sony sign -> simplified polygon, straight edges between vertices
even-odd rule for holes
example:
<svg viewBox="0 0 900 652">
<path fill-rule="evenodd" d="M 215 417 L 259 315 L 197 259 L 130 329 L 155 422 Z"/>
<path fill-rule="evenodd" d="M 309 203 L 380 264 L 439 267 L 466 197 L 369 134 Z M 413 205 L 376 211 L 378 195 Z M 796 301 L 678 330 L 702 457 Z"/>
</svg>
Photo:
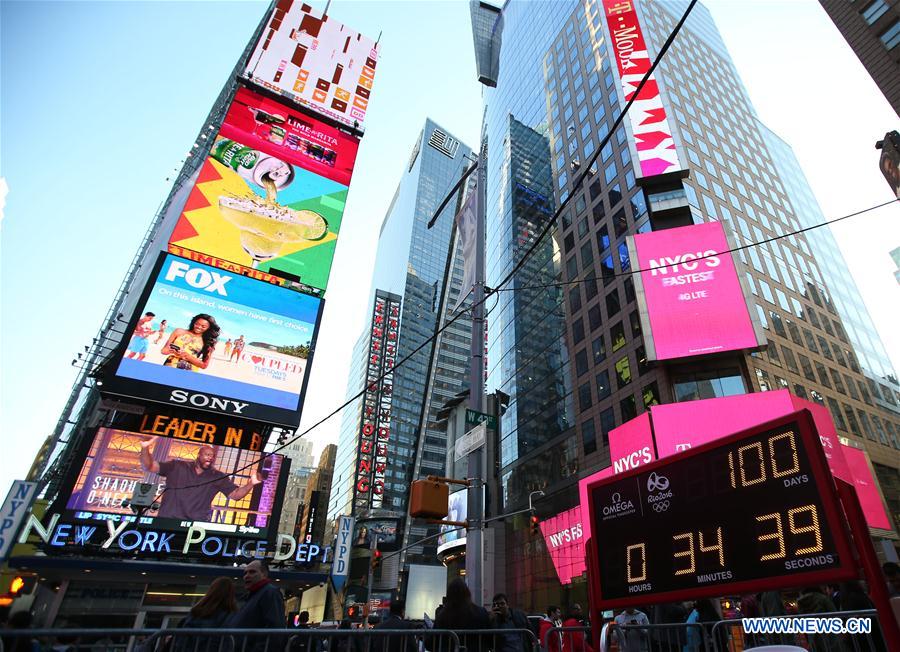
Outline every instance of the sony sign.
<svg viewBox="0 0 900 652">
<path fill-rule="evenodd" d="M 187 404 L 199 408 L 214 410 L 231 414 L 243 414 L 243 410 L 250 404 L 234 400 L 178 389 L 174 389 L 169 396 L 169 402 L 180 404 Z"/>
</svg>

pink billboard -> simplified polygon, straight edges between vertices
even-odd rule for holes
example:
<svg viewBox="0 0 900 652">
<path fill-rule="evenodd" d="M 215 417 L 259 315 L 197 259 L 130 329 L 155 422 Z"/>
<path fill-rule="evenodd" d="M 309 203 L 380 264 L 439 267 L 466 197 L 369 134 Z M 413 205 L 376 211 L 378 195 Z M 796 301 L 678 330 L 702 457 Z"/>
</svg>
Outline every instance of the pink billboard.
<svg viewBox="0 0 900 652">
<path fill-rule="evenodd" d="M 610 457 L 614 473 L 619 473 L 650 462 L 655 459 L 653 438 L 650 420 L 650 414 L 645 412 L 637 417 L 610 431 L 609 438 Z"/>
<path fill-rule="evenodd" d="M 586 570 L 585 553 L 584 545 L 586 538 L 584 529 L 581 508 L 576 507 L 541 522 L 540 527 L 549 554 L 552 560 L 561 584 L 570 584 L 573 577 L 578 577 Z"/>
<path fill-rule="evenodd" d="M 884 507 L 877 483 L 872 474 L 865 452 L 859 449 L 841 444 L 843 455 L 852 475 L 852 481 L 855 487 L 867 524 L 873 528 L 892 530 L 892 525 Z"/>
<path fill-rule="evenodd" d="M 722 224 L 716 221 L 633 236 L 632 246 L 641 271 L 638 277 L 641 319 L 649 360 L 666 360 L 757 347 L 760 343 L 734 263 Z"/>
</svg>

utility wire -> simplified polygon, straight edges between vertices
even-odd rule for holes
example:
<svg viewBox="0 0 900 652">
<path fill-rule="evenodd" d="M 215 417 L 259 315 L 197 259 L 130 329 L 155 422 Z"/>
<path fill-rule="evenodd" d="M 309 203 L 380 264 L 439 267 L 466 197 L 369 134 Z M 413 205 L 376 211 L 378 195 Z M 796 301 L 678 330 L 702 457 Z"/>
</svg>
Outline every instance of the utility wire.
<svg viewBox="0 0 900 652">
<path fill-rule="evenodd" d="M 384 372 L 372 382 L 367 381 L 363 389 L 324 417 L 302 432 L 271 451 L 265 454 L 257 461 L 235 470 L 232 475 L 256 466 L 263 459 L 284 449 L 327 421 L 364 395 L 368 386 L 383 380 L 387 374 L 391 374 L 399 367 L 407 362 L 427 345 L 435 340 L 439 334 L 448 328 L 465 314 L 484 304 L 489 297 L 508 283 L 520 269 L 553 227 L 572 197 L 571 192 L 561 203 L 554 215 L 547 222 L 542 231 L 512 270 L 489 292 L 485 292 L 485 296 L 467 309 L 455 315 L 405 357 L 395 363 L 391 369 Z M 692 0 L 683 15 L 664 43 L 653 63 L 646 73 L 621 112 L 617 116 L 610 130 L 603 139 L 584 170 L 573 183 L 573 188 L 579 188 L 584 181 L 591 167 L 615 132 L 664 56 L 687 19 L 697 1 Z M 169 490 L 180 490 L 196 488 L 210 484 L 216 480 L 212 480 L 177 488 L 166 487 L 157 496 L 157 500 Z M 476 168 L 474 164 L 467 172 L 466 177 Z M 454 186 L 461 186 L 462 180 Z"/>
</svg>

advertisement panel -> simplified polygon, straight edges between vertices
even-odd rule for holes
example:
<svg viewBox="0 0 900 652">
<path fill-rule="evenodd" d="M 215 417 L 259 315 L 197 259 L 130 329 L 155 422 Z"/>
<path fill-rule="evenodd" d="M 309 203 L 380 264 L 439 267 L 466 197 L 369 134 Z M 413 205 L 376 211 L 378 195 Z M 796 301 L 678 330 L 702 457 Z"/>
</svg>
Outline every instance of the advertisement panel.
<svg viewBox="0 0 900 652">
<path fill-rule="evenodd" d="M 399 520 L 395 518 L 380 518 L 376 519 L 361 519 L 357 521 L 355 535 L 354 546 L 370 549 L 377 536 L 377 548 L 382 551 L 390 551 L 397 548 L 397 540 Z"/>
<path fill-rule="evenodd" d="M 580 506 L 561 513 L 540 523 L 541 530 L 547 549 L 559 578 L 561 584 L 568 584 L 572 582 L 572 578 L 581 576 L 586 571 L 585 546 L 586 539 L 582 522 L 582 511 Z"/>
<path fill-rule="evenodd" d="M 272 15 L 248 61 L 245 75 L 254 83 L 285 96 L 295 102 L 344 124 L 362 129 L 374 79 L 378 55 L 377 44 L 371 39 L 349 28 L 327 15 L 321 15 L 309 5 L 293 0 L 280 0 L 276 4 Z"/>
<path fill-rule="evenodd" d="M 366 372 L 366 387 L 364 392 L 357 458 L 356 479 L 354 489 L 354 503 L 357 510 L 377 509 L 382 506 L 386 472 L 388 445 L 391 432 L 391 413 L 393 390 L 393 368 L 396 361 L 400 314 L 400 296 L 377 291 L 374 304 L 370 332 L 370 344 Z"/>
<path fill-rule="evenodd" d="M 169 240 L 170 251 L 179 253 L 184 249 L 309 286 L 322 292 L 326 288 L 347 196 L 350 168 L 339 174 L 323 163 L 315 163 L 308 154 L 271 141 L 271 130 L 267 141 L 237 126 L 223 125 L 223 130 L 216 138 Z M 289 134 L 308 133 L 303 131 L 298 127 Z M 335 163 L 341 161 L 335 149 Z"/>
<path fill-rule="evenodd" d="M 886 512 L 882 498 L 865 452 L 857 448 L 841 444 L 841 449 L 852 476 L 852 483 L 855 487 L 868 527 L 890 530 L 894 529 Z"/>
<path fill-rule="evenodd" d="M 150 435 L 102 427 L 96 433 L 74 485 L 65 502 L 65 521 L 127 521 L 136 518 L 128 503 L 138 483 L 158 484 L 158 509 L 148 511 L 140 517 L 140 525 L 168 531 L 186 530 L 195 523 L 203 524 L 206 529 L 260 538 L 268 538 L 270 524 L 277 522 L 286 463 L 283 455 L 263 456 L 262 452 L 241 449 L 166 436 Z"/>
<path fill-rule="evenodd" d="M 122 347 L 102 387 L 102 391 L 294 427 L 298 424 L 322 305 L 320 299 L 163 253 L 128 328 L 129 339 Z"/>
<path fill-rule="evenodd" d="M 659 86 L 655 75 L 651 75 L 628 113 L 629 122 L 635 141 L 636 161 L 635 170 L 637 177 L 647 177 L 681 170 L 683 166 L 679 159 Z M 617 66 L 624 103 L 631 100 L 641 81 L 650 68 L 652 63 L 633 1 L 603 0 L 603 12 Z"/>
<path fill-rule="evenodd" d="M 706 223 L 640 234 L 629 239 L 641 272 L 636 278 L 641 319 L 649 360 L 667 360 L 758 347 L 762 341 L 751 317 L 744 292 L 739 279 L 722 224 L 714 221 Z"/>
<path fill-rule="evenodd" d="M 450 548 L 460 546 L 465 546 L 466 540 L 466 529 L 458 529 L 454 526 L 442 525 L 441 530 L 442 534 L 438 537 L 437 544 L 437 553 L 439 554 Z M 455 521 L 467 521 L 467 503 L 468 489 L 461 489 L 450 494 L 448 501 L 448 514 L 446 520 Z"/>
</svg>

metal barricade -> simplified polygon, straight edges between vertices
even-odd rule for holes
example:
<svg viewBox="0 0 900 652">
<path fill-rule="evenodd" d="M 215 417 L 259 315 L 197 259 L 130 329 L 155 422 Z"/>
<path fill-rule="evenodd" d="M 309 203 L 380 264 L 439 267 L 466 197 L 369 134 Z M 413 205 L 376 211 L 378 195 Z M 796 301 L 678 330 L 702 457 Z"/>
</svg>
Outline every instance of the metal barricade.
<svg viewBox="0 0 900 652">
<path fill-rule="evenodd" d="M 745 631 L 744 620 L 738 619 L 718 621 L 712 628 L 713 638 L 719 645 L 715 652 L 740 652 L 766 646 L 792 646 L 797 649 L 812 652 L 889 652 L 879 626 L 877 612 L 873 610 L 812 614 L 787 615 L 776 618 L 784 623 L 781 627 L 773 625 L 769 631 L 756 633 Z M 833 627 L 840 623 L 846 629 L 849 619 L 870 618 L 872 625 L 872 633 L 839 633 L 832 631 L 822 631 L 818 633 L 794 633 L 787 622 L 807 618 L 830 619 Z"/>
<path fill-rule="evenodd" d="M 543 649 L 547 652 L 586 652 L 585 643 L 598 652 L 610 652 L 614 650 L 621 652 L 683 652 L 687 650 L 694 652 L 713 652 L 714 649 L 709 632 L 712 626 L 705 627 L 699 623 L 682 623 L 635 625 L 618 625 L 610 620 L 600 628 L 602 640 L 595 642 L 591 641 L 591 627 L 559 627 L 548 629 L 542 642 Z"/>
<path fill-rule="evenodd" d="M 488 652 L 501 650 L 506 642 L 502 639 L 513 639 L 521 648 L 522 652 L 540 652 L 540 644 L 534 632 L 529 629 L 513 628 L 507 629 L 490 628 L 486 629 L 462 629 L 456 630 L 460 644 L 459 652 Z"/>
</svg>

